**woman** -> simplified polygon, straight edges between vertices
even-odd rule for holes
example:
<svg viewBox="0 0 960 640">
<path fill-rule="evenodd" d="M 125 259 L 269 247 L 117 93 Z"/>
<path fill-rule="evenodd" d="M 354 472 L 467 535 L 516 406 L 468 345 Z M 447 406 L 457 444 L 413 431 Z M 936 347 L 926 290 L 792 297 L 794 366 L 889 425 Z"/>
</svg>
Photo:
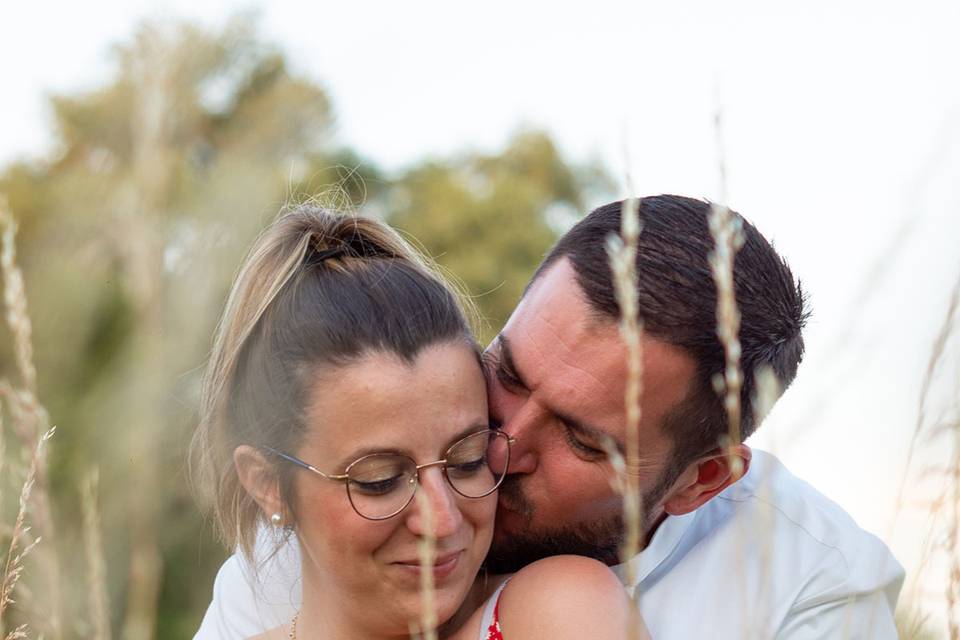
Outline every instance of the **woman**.
<svg viewBox="0 0 960 640">
<path fill-rule="evenodd" d="M 603 565 L 587 558 L 557 557 L 534 563 L 508 581 L 476 579 L 492 537 L 497 488 L 506 470 L 487 465 L 487 451 L 498 447 L 496 459 L 509 459 L 509 437 L 488 428 L 485 386 L 477 347 L 456 296 L 402 239 L 385 225 L 367 218 L 341 216 L 303 205 L 281 215 L 254 244 L 230 293 L 206 374 L 200 424 L 195 440 L 202 486 L 210 489 L 218 531 L 230 549 L 239 546 L 251 561 L 258 528 L 268 526 L 283 534 L 295 533 L 301 552 L 302 608 L 289 623 L 263 634 L 261 638 L 403 638 L 420 622 L 422 610 L 419 541 L 432 534 L 436 541 L 434 612 L 443 636 L 451 638 L 623 638 L 629 623 L 630 604 L 618 579 Z"/>
</svg>

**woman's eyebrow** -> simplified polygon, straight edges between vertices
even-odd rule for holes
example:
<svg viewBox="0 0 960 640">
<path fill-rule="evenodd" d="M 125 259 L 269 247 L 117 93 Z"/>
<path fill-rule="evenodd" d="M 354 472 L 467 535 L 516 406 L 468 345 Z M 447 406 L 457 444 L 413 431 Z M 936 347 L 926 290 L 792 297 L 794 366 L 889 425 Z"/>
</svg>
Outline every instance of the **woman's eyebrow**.
<svg viewBox="0 0 960 640">
<path fill-rule="evenodd" d="M 409 456 L 409 452 L 396 448 L 369 446 L 353 451 L 342 458 L 337 467 L 341 472 L 346 469 L 349 465 L 363 457 L 375 454 L 392 454 Z"/>
<path fill-rule="evenodd" d="M 384 447 L 368 446 L 354 451 L 342 458 L 338 469 L 343 470 L 352 463 L 365 456 L 375 454 L 389 454 L 402 455 L 411 458 L 419 464 L 423 462 L 416 459 L 416 457 L 408 450 L 392 447 Z M 443 455 L 446 450 L 456 442 L 473 433 L 489 430 L 489 425 L 479 420 L 471 421 L 471 424 L 450 438 L 441 451 L 439 455 Z"/>
<path fill-rule="evenodd" d="M 444 449 L 444 451 L 460 440 L 474 433 L 485 431 L 489 431 L 489 425 L 478 420 L 479 421 L 474 422 L 449 440 Z"/>
</svg>

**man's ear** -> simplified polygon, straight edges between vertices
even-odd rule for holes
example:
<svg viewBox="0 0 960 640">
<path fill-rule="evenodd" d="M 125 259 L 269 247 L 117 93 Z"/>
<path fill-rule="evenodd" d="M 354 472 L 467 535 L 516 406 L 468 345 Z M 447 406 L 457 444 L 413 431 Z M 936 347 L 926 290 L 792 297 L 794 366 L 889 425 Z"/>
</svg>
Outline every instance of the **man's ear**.
<svg viewBox="0 0 960 640">
<path fill-rule="evenodd" d="M 233 455 L 235 467 L 240 481 L 247 493 L 257 502 L 268 521 L 273 513 L 278 513 L 286 521 L 283 505 L 280 494 L 279 481 L 274 467 L 259 450 L 248 445 L 241 445 L 236 448 Z"/>
<path fill-rule="evenodd" d="M 672 494 L 664 503 L 664 510 L 671 515 L 682 515 L 695 510 L 741 478 L 749 468 L 752 452 L 747 445 L 741 444 L 729 449 L 719 449 L 693 463 L 682 473 Z"/>
</svg>

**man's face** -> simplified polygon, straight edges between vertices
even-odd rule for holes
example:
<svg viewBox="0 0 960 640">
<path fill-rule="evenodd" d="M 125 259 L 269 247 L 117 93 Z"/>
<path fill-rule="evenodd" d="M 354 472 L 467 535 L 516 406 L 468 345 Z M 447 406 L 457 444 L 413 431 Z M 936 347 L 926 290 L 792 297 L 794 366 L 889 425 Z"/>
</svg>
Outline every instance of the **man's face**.
<svg viewBox="0 0 960 640">
<path fill-rule="evenodd" d="M 493 571 L 512 571 L 540 557 L 561 553 L 586 554 L 614 564 L 622 536 L 622 498 L 612 490 L 613 471 L 604 452 L 604 439 L 609 438 L 622 452 L 625 447 L 625 417 L 626 355 L 616 322 L 608 319 L 599 320 L 592 314 L 568 260 L 562 258 L 535 281 L 501 332 L 487 350 L 490 420 L 516 439 L 511 454 L 509 474 L 501 488 L 493 546 L 487 561 Z M 639 463 L 636 469 L 648 528 L 663 514 L 663 487 L 659 487 L 672 451 L 672 441 L 659 429 L 665 415 L 684 399 L 695 369 L 693 359 L 674 346 L 649 338 L 644 340 L 642 414 L 639 431 Z"/>
</svg>

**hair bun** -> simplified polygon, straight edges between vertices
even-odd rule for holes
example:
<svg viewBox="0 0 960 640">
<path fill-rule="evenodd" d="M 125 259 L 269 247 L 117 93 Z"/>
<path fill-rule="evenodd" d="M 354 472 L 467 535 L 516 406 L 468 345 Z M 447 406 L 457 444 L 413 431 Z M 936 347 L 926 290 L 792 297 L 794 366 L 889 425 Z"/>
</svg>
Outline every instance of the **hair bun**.
<svg viewBox="0 0 960 640">
<path fill-rule="evenodd" d="M 318 265 L 329 259 L 334 259 L 343 257 L 350 254 L 348 246 L 344 244 L 336 245 L 338 246 L 322 249 L 314 248 L 308 252 L 305 261 L 308 266 L 313 266 Z"/>
<path fill-rule="evenodd" d="M 304 261 L 307 266 L 317 266 L 329 260 L 344 258 L 389 258 L 406 257 L 401 255 L 384 240 L 382 229 L 373 226 L 367 221 L 354 218 L 349 227 L 344 224 L 347 220 L 336 220 L 335 226 L 324 233 L 315 233 L 304 257 Z"/>
</svg>

